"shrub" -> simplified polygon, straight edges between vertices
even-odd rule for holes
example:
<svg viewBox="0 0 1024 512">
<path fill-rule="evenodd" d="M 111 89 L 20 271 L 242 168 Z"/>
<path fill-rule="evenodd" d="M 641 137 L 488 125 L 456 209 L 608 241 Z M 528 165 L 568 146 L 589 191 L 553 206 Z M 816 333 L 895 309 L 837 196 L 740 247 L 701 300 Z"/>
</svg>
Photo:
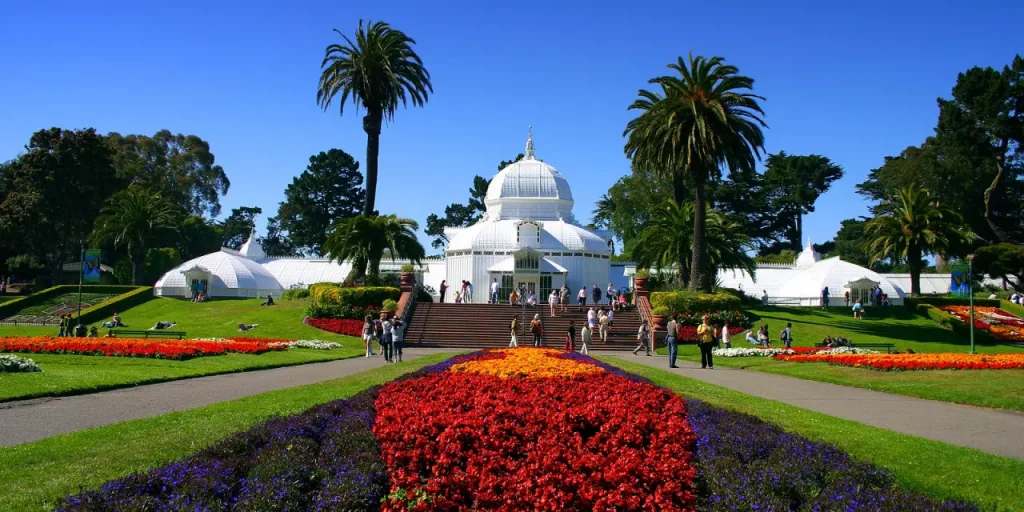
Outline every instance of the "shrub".
<svg viewBox="0 0 1024 512">
<path fill-rule="evenodd" d="M 373 317 L 378 317 L 381 311 L 380 306 L 365 306 L 333 305 L 327 306 L 312 304 L 306 309 L 306 316 L 311 318 L 332 319 L 349 319 L 362 321 L 367 314 Z"/>
<path fill-rule="evenodd" d="M 738 310 L 741 305 L 740 299 L 734 295 L 722 292 L 712 293 L 706 293 L 687 291 L 676 291 L 674 292 L 655 292 L 651 294 L 651 304 L 653 308 L 662 306 L 678 313 L 694 314 L 699 313 L 724 310 L 731 311 Z"/>
<path fill-rule="evenodd" d="M 393 312 L 397 310 L 398 305 L 396 301 L 391 299 L 387 299 L 383 301 L 381 310 L 385 312 Z"/>
<path fill-rule="evenodd" d="M 8 355 L 4 354 L 0 356 L 0 373 L 42 372 L 42 369 L 31 359 L 25 358 L 15 355 Z"/>
<path fill-rule="evenodd" d="M 295 288 L 284 291 L 282 294 L 282 298 L 286 300 L 295 300 L 306 299 L 310 297 L 310 293 L 308 289 L 302 288 Z"/>
<path fill-rule="evenodd" d="M 377 306 L 387 299 L 397 300 L 401 293 L 397 287 L 342 287 L 336 283 L 318 283 L 310 286 L 309 291 L 315 305 L 324 307 L 345 305 L 354 306 Z"/>
<path fill-rule="evenodd" d="M 401 272 L 406 273 L 410 273 L 415 271 L 414 265 L 406 263 L 408 264 L 405 264 L 401 265 L 400 270 Z"/>
<path fill-rule="evenodd" d="M 649 269 L 638 269 L 635 274 L 636 279 L 637 278 L 648 278 L 650 277 L 650 273 Z"/>
<path fill-rule="evenodd" d="M 665 306 L 659 306 L 652 309 L 652 315 L 657 316 L 669 316 L 670 312 L 669 308 Z"/>
</svg>

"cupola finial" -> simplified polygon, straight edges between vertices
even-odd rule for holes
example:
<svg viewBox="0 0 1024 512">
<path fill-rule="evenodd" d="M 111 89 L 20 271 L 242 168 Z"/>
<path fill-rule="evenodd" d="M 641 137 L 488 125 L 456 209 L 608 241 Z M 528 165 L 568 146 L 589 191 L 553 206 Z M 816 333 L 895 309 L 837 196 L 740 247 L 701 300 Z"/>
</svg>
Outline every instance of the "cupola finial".
<svg viewBox="0 0 1024 512">
<path fill-rule="evenodd" d="M 532 124 L 528 128 L 528 138 L 526 143 L 525 154 L 524 159 L 530 160 L 534 159 L 534 146 L 532 136 Z"/>
</svg>

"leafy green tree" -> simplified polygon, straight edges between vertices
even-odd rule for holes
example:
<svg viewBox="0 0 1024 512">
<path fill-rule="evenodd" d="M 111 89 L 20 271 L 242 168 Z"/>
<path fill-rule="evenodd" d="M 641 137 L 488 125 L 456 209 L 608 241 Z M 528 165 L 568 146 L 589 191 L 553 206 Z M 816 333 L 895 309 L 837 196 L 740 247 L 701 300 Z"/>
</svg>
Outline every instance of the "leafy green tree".
<svg viewBox="0 0 1024 512">
<path fill-rule="evenodd" d="M 661 87 L 659 93 L 641 89 L 638 99 L 628 108 L 641 111 L 641 115 L 627 123 L 625 152 L 636 167 L 649 168 L 663 178 L 672 181 L 676 203 L 681 204 L 685 196 L 685 184 L 693 187 L 695 208 L 689 288 L 694 289 L 710 289 L 714 278 L 706 261 L 707 186 L 720 176 L 721 168 L 726 167 L 732 171 L 753 169 L 764 145 L 762 109 L 758 101 L 764 99 L 752 93 L 753 79 L 739 74 L 738 68 L 725 64 L 722 57 L 695 57 L 691 54 L 688 62 L 679 57 L 678 62 L 667 66 L 679 75 L 657 77 L 648 82 Z"/>
<path fill-rule="evenodd" d="M 887 258 L 892 258 L 906 263 L 911 277 L 911 295 L 920 296 L 920 275 L 924 267 L 924 256 L 930 254 L 947 255 L 950 247 L 967 236 L 961 231 L 961 217 L 946 206 L 941 206 L 923 189 L 913 186 L 901 189 L 897 196 L 887 200 L 881 206 L 882 213 L 865 224 L 865 234 L 872 263 Z"/>
<path fill-rule="evenodd" d="M 366 191 L 363 214 L 367 216 L 375 215 L 374 210 L 378 171 L 378 159 L 381 129 L 384 121 L 392 121 L 399 104 L 423 107 L 428 99 L 428 94 L 433 92 L 429 73 L 413 48 L 414 40 L 384 22 L 364 23 L 361 19 L 353 41 L 336 29 L 336 33 L 344 39 L 344 44 L 331 44 L 326 47 L 317 94 L 318 105 L 326 111 L 334 99 L 340 95 L 339 113 L 343 113 L 345 103 L 350 97 L 358 110 L 361 106 L 366 112 L 363 121 L 363 128 L 367 135 L 366 168 Z"/>
<path fill-rule="evenodd" d="M 152 248 L 147 250 L 144 262 L 144 270 L 145 282 L 150 283 L 154 283 L 165 273 L 181 263 L 181 257 L 179 252 L 176 248 L 170 247 L 165 247 L 161 248 Z"/>
<path fill-rule="evenodd" d="M 217 251 L 221 248 L 222 238 L 219 226 L 214 222 L 197 215 L 187 215 L 179 222 L 179 228 L 174 245 L 177 247 L 183 260 L 188 260 Z"/>
<path fill-rule="evenodd" d="M 980 247 L 975 253 L 974 267 L 975 271 L 1004 279 L 1017 290 L 1024 290 L 1024 245 L 1003 243 Z"/>
<path fill-rule="evenodd" d="M 768 192 L 769 209 L 776 221 L 777 231 L 789 241 L 790 248 L 797 251 L 803 247 L 802 219 L 804 215 L 815 211 L 815 204 L 820 195 L 829 189 L 832 183 L 843 176 L 843 169 L 826 157 L 819 155 L 789 155 L 781 151 L 776 154 L 767 156 L 764 177 L 764 190 Z"/>
<path fill-rule="evenodd" d="M 798 255 L 796 251 L 789 249 L 784 249 L 777 253 L 760 255 L 753 257 L 755 262 L 760 263 L 791 264 L 797 259 Z"/>
<path fill-rule="evenodd" d="M 638 242 L 639 236 L 659 208 L 673 196 L 672 187 L 656 177 L 654 172 L 647 169 L 635 169 L 632 173 L 621 177 L 597 203 L 593 215 L 593 223 L 598 227 L 611 230 L 623 244 L 623 254 L 629 255 Z"/>
<path fill-rule="evenodd" d="M 151 137 L 143 135 L 122 135 L 116 132 L 108 134 L 106 139 L 113 152 L 113 163 L 122 186 L 134 184 L 155 192 L 186 214 L 218 216 L 221 210 L 220 196 L 227 194 L 230 184 L 224 169 L 216 163 L 208 142 L 195 135 L 174 134 L 167 129 L 159 131 Z"/>
<path fill-rule="evenodd" d="M 163 232 L 177 230 L 175 211 L 174 207 L 160 196 L 138 186 L 130 186 L 129 188 L 115 193 L 103 208 L 96 222 L 92 237 L 96 243 L 112 243 L 116 247 L 124 247 L 132 264 L 132 284 L 141 284 L 143 276 L 143 267 L 149 244 Z"/>
<path fill-rule="evenodd" d="M 116 190 L 117 185 L 109 147 L 93 129 L 71 130 L 52 128 L 34 133 L 23 153 L 14 160 L 5 164 L 0 176 L 0 240 L 16 254 L 27 253 L 45 263 L 52 283 L 60 283 L 63 263 L 79 257 L 80 242 L 88 236 L 105 199 Z"/>
<path fill-rule="evenodd" d="M 393 261 L 399 258 L 408 259 L 417 264 L 425 257 L 425 250 L 418 240 L 415 232 L 419 225 L 413 220 L 391 214 L 373 217 L 362 215 L 338 222 L 333 226 L 326 243 L 325 248 L 330 259 L 340 261 L 348 260 L 357 261 L 364 261 L 368 263 L 367 276 L 376 279 L 380 277 L 380 263 L 384 257 L 388 257 Z M 354 265 L 351 278 L 360 279 L 365 276 Z"/>
<path fill-rule="evenodd" d="M 685 286 L 690 280 L 688 259 L 692 256 L 693 232 L 691 228 L 695 212 L 693 203 L 685 203 L 681 206 L 671 200 L 666 200 L 655 211 L 650 221 L 641 233 L 631 254 L 639 267 L 675 267 L 677 280 L 680 286 Z M 707 233 L 708 262 L 712 269 L 727 268 L 743 269 L 753 276 L 756 270 L 756 263 L 746 252 L 752 248 L 751 239 L 744 232 L 741 224 L 728 218 L 715 210 L 708 210 Z"/>
<path fill-rule="evenodd" d="M 285 189 L 285 201 L 281 202 L 278 209 L 279 232 L 274 235 L 283 242 L 286 237 L 292 245 L 303 248 L 305 252 L 320 255 L 330 226 L 336 221 L 353 217 L 359 214 L 365 200 L 365 192 L 362 188 L 363 177 L 359 170 L 359 163 L 349 154 L 339 149 L 332 149 L 310 157 L 308 167 Z"/>
<path fill-rule="evenodd" d="M 249 207 L 243 206 L 241 207 L 232 209 L 230 216 L 223 221 L 219 226 L 222 239 L 222 246 L 237 250 L 251 237 L 255 230 L 255 217 L 263 212 L 260 207 Z"/>
<path fill-rule="evenodd" d="M 278 257 L 294 257 L 302 255 L 302 251 L 286 233 L 284 233 L 280 226 L 280 220 L 276 217 L 270 217 L 267 222 L 267 235 L 263 237 L 257 238 L 266 254 Z"/>
</svg>

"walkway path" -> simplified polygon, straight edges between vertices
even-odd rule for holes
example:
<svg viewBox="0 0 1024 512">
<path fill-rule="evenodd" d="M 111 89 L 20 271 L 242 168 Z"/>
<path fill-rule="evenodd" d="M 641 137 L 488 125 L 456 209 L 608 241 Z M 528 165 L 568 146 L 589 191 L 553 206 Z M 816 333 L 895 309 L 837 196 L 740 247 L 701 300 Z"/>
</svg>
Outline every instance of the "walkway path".
<svg viewBox="0 0 1024 512">
<path fill-rule="evenodd" d="M 288 367 L 187 379 L 84 395 L 55 398 L 47 398 L 0 403 L 0 446 L 10 446 L 33 441 L 59 434 L 199 407 L 271 391 L 311 384 L 343 377 L 383 366 L 384 360 L 380 356 L 371 358 L 362 357 Z M 403 358 L 408 361 L 430 354 L 445 351 L 438 349 L 405 349 Z"/>
<path fill-rule="evenodd" d="M 720 367 L 713 370 L 704 370 L 696 363 L 678 360 L 679 369 L 669 369 L 667 356 L 634 356 L 628 353 L 604 353 L 611 355 L 762 398 L 770 399 L 817 412 L 915 436 L 972 448 L 1002 456 L 1024 459 L 1024 442 L 1020 442 L 1020 436 L 1024 429 L 1024 413 L 975 407 L 904 396 L 747 370 Z"/>
</svg>

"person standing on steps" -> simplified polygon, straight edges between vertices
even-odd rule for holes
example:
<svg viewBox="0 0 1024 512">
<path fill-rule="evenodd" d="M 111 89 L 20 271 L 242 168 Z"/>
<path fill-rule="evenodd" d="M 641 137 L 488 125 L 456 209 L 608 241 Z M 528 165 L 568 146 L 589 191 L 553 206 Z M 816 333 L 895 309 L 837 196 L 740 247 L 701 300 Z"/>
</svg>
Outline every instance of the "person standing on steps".
<svg viewBox="0 0 1024 512">
<path fill-rule="evenodd" d="M 615 290 L 612 283 L 609 283 L 606 292 L 607 297 L 609 306 L 613 306 L 615 298 Z"/>
<path fill-rule="evenodd" d="M 550 314 L 552 318 L 556 317 L 556 311 L 558 307 L 559 301 L 558 290 L 552 290 L 548 298 L 549 300 L 549 304 Z"/>
<path fill-rule="evenodd" d="M 602 344 L 606 344 L 608 340 L 608 336 L 610 327 L 610 321 L 609 317 L 608 312 L 602 312 L 601 318 L 599 320 L 599 333 L 602 343 Z"/>
<path fill-rule="evenodd" d="M 714 328 L 708 323 L 709 317 L 705 314 L 702 318 L 702 322 L 697 329 L 698 342 L 701 355 L 701 362 L 702 368 L 708 368 L 713 369 L 712 351 L 714 344 Z"/>
<path fill-rule="evenodd" d="M 467 280 L 466 283 L 466 292 L 463 297 L 465 303 L 473 303 L 473 286 L 471 282 Z"/>
<path fill-rule="evenodd" d="M 668 348 L 669 358 L 669 368 L 678 368 L 676 362 L 678 353 L 677 340 L 677 318 L 675 314 L 673 314 L 668 323 L 666 328 L 667 332 L 666 343 Z"/>
<path fill-rule="evenodd" d="M 518 315 L 515 315 L 510 323 L 509 328 L 510 328 L 511 340 L 509 346 L 511 348 L 517 348 L 518 346 L 517 340 L 518 320 Z"/>
<path fill-rule="evenodd" d="M 445 298 L 446 292 L 448 287 L 446 283 L 446 280 L 442 280 L 442 282 L 440 285 L 439 290 L 440 296 L 439 303 L 443 303 L 445 302 Z"/>
<path fill-rule="evenodd" d="M 560 312 L 566 312 L 569 301 L 569 296 L 570 292 L 567 284 L 563 283 L 559 293 Z"/>
<path fill-rule="evenodd" d="M 535 314 L 530 327 L 531 332 L 533 339 L 533 347 L 539 347 L 543 346 L 543 327 L 540 318 L 539 314 Z"/>
<path fill-rule="evenodd" d="M 498 304 L 498 293 L 500 285 L 495 277 L 490 288 L 490 304 Z"/>
<path fill-rule="evenodd" d="M 647 322 L 642 321 L 638 331 L 637 338 L 639 342 L 638 346 L 632 351 L 635 356 L 641 349 L 645 350 L 647 356 L 651 355 L 649 344 L 649 337 L 650 331 Z"/>
<path fill-rule="evenodd" d="M 576 328 L 574 324 L 574 321 L 570 319 L 566 334 L 564 349 L 565 352 L 575 352 L 575 342 Z"/>
<path fill-rule="evenodd" d="M 581 330 L 581 354 L 589 354 L 589 345 L 592 341 L 592 330 L 589 325 L 585 324 Z"/>
<path fill-rule="evenodd" d="M 586 306 L 587 294 L 585 284 L 580 290 L 577 297 L 577 302 L 579 306 L 584 307 Z"/>
<path fill-rule="evenodd" d="M 597 284 L 593 284 L 592 293 L 593 303 L 596 307 L 600 305 L 601 297 L 601 290 Z"/>
</svg>

